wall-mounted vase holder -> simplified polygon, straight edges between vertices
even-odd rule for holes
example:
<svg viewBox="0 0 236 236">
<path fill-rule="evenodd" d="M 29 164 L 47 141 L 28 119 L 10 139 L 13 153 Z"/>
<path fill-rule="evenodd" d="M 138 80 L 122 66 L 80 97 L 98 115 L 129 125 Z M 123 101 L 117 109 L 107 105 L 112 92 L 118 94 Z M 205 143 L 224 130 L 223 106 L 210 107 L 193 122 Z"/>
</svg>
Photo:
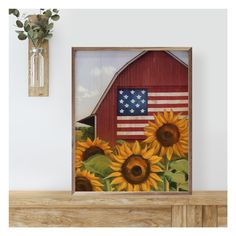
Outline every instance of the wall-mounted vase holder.
<svg viewBox="0 0 236 236">
<path fill-rule="evenodd" d="M 48 41 L 44 42 L 40 47 L 34 47 L 31 41 L 32 40 L 29 40 L 28 47 L 28 96 L 48 96 L 49 94 L 49 60 Z M 33 21 L 35 16 L 31 16 L 30 20 Z"/>
</svg>

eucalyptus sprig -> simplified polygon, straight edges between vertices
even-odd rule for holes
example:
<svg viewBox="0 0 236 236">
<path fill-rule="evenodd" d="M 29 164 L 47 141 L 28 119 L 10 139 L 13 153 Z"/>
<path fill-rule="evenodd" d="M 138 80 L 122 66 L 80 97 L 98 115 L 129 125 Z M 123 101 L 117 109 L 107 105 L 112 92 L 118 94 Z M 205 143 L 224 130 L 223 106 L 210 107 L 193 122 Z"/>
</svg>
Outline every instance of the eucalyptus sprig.
<svg viewBox="0 0 236 236">
<path fill-rule="evenodd" d="M 53 20 L 54 21 L 58 21 L 60 18 L 58 9 L 40 9 L 40 13 L 35 15 L 29 15 L 21 14 L 19 10 L 17 9 L 9 9 L 9 15 L 13 15 L 17 18 L 16 21 L 16 25 L 15 25 L 17 29 L 16 32 L 18 34 L 18 38 L 19 40 L 23 40 L 27 39 L 31 40 L 34 47 L 39 47 L 46 41 L 52 38 L 53 34 L 52 34 L 54 26 Z"/>
</svg>

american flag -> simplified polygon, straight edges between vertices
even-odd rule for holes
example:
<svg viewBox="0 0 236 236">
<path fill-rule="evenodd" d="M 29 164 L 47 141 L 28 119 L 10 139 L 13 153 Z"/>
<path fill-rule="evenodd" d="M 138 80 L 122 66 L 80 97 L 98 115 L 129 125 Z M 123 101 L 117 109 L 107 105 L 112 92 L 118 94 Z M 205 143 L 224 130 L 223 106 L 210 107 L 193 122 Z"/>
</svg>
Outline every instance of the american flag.
<svg viewBox="0 0 236 236">
<path fill-rule="evenodd" d="M 176 87 L 142 88 L 119 88 L 117 91 L 117 129 L 116 133 L 117 135 L 117 139 L 145 139 L 144 131 L 144 127 L 148 125 L 148 121 L 154 120 L 153 115 L 158 112 L 169 111 L 172 109 L 175 114 L 180 113 L 184 117 L 188 116 L 188 91 L 186 86 L 181 88 L 181 87 Z"/>
</svg>

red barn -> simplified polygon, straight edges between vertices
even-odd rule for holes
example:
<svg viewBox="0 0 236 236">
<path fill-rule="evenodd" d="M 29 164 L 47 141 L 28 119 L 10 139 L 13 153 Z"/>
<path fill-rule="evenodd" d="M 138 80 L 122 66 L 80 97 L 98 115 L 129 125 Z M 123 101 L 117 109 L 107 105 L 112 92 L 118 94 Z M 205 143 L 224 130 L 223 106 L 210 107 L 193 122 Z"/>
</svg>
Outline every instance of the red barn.
<svg viewBox="0 0 236 236">
<path fill-rule="evenodd" d="M 159 111 L 167 110 L 171 109 L 177 113 L 181 112 L 182 115 L 188 115 L 188 66 L 178 58 L 169 52 L 165 51 L 147 51 L 140 54 L 126 64 L 116 73 L 90 116 L 78 121 L 95 127 L 95 136 L 107 141 L 111 144 L 115 144 L 116 140 L 122 139 L 128 141 L 145 139 L 144 132 L 144 128 L 148 123 L 149 120 L 154 120 L 153 115 Z"/>
</svg>

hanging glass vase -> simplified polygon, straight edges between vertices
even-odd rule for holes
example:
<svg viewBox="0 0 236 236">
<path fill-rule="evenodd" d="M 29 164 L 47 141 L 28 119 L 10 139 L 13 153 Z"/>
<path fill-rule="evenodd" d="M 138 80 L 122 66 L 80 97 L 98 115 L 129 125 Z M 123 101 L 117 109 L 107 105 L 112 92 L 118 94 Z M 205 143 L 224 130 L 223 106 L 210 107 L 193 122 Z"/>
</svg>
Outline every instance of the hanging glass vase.
<svg viewBox="0 0 236 236">
<path fill-rule="evenodd" d="M 40 87 L 44 87 L 45 80 L 44 75 L 44 63 L 43 48 L 37 48 L 33 47 L 31 50 L 30 65 L 30 70 L 31 68 L 30 75 L 30 87 L 34 87 L 35 88 Z"/>
</svg>

